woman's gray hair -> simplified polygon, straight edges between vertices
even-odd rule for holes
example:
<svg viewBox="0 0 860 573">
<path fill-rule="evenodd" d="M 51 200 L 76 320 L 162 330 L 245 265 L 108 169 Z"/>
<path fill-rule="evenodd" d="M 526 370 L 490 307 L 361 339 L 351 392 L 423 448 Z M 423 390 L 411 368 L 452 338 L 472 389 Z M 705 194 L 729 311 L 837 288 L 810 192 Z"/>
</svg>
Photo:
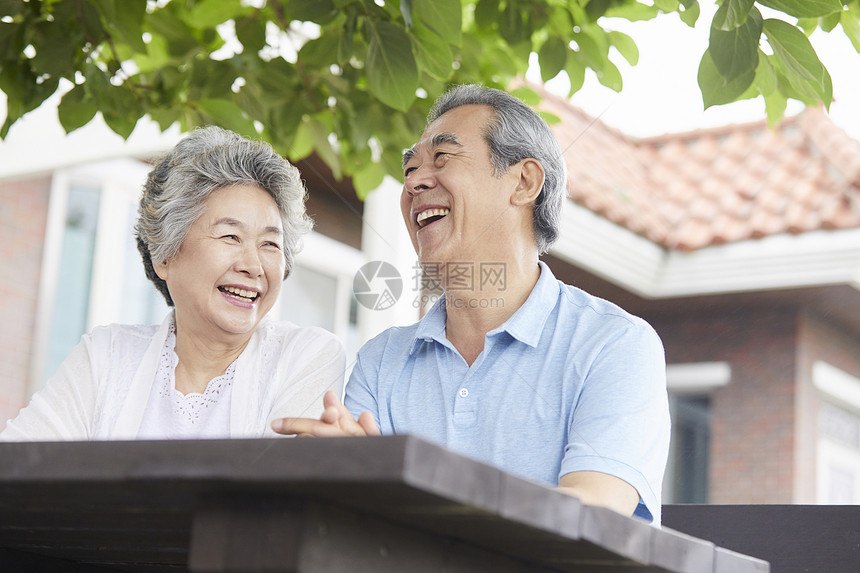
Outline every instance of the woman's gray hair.
<svg viewBox="0 0 860 573">
<path fill-rule="evenodd" d="M 174 306 L 166 282 L 156 274 L 154 266 L 167 261 L 178 253 L 190 227 L 203 214 L 205 201 L 213 191 L 230 186 L 246 184 L 257 185 L 272 196 L 280 213 L 284 234 L 285 280 L 292 268 L 294 254 L 300 249 L 300 237 L 312 228 L 312 222 L 305 212 L 306 191 L 298 170 L 266 143 L 248 140 L 233 132 L 213 126 L 193 130 L 153 167 L 147 178 L 139 205 L 135 234 L 147 276 L 165 298 L 168 305 Z"/>
<path fill-rule="evenodd" d="M 501 176 L 513 165 L 526 158 L 538 160 L 545 172 L 544 184 L 535 202 L 533 213 L 533 227 L 539 250 L 543 254 L 558 239 L 562 206 L 567 184 L 567 167 L 557 140 L 544 120 L 532 109 L 517 98 L 501 90 L 471 84 L 457 86 L 440 96 L 436 101 L 428 116 L 428 125 L 450 110 L 466 105 L 487 105 L 495 111 L 495 117 L 488 122 L 484 136 L 489 147 L 496 177 Z"/>
</svg>

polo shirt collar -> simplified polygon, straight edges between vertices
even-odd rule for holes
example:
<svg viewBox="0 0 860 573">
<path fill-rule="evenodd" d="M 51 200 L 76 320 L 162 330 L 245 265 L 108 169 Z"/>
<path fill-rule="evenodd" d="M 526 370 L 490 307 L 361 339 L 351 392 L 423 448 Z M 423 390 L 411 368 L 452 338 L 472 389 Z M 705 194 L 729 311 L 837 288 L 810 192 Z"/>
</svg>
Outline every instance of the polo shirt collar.
<svg viewBox="0 0 860 573">
<path fill-rule="evenodd" d="M 556 305 L 560 290 L 558 282 L 549 267 L 543 262 L 539 260 L 540 274 L 539 279 L 526 301 L 507 321 L 497 328 L 488 333 L 488 337 L 505 331 L 518 340 L 533 347 L 537 346 L 547 319 Z M 414 353 L 422 342 L 432 340 L 453 348 L 446 336 L 446 318 L 445 297 L 443 294 L 421 320 L 418 325 L 409 353 Z"/>
<path fill-rule="evenodd" d="M 502 332 L 506 332 L 516 339 L 535 348 L 538 344 L 545 324 L 556 305 L 560 290 L 558 282 L 549 268 L 544 262 L 539 261 L 540 273 L 538 281 L 524 304 L 504 323 L 499 327 L 489 332 L 488 336 Z"/>
<path fill-rule="evenodd" d="M 452 346 L 446 337 L 446 324 L 447 314 L 445 304 L 445 297 L 444 293 L 436 302 L 419 322 L 418 326 L 409 351 L 410 355 L 414 353 L 421 344 L 426 341 L 434 340 L 446 346 Z"/>
</svg>

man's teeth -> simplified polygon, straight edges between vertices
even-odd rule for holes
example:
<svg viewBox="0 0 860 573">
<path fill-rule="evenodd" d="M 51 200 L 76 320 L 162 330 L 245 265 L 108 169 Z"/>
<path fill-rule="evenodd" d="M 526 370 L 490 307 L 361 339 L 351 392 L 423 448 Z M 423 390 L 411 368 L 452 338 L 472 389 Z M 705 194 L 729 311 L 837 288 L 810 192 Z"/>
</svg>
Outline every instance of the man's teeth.
<svg viewBox="0 0 860 573">
<path fill-rule="evenodd" d="M 420 226 L 424 226 L 420 224 L 427 219 L 434 217 L 439 217 L 446 216 L 450 211 L 446 208 L 442 208 L 438 209 L 429 209 L 422 212 L 417 215 L 416 221 Z"/>
<path fill-rule="evenodd" d="M 256 298 L 257 294 L 259 294 L 254 291 L 250 291 L 239 288 L 229 286 L 225 286 L 221 288 L 226 292 L 245 298 L 252 299 Z"/>
</svg>

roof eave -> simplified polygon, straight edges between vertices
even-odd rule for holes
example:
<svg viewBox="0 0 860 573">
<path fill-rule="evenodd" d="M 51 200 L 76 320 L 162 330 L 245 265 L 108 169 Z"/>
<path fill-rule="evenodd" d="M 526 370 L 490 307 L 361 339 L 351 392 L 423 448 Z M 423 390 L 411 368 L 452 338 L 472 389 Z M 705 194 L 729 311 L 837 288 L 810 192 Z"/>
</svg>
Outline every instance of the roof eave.
<svg viewBox="0 0 860 573">
<path fill-rule="evenodd" d="M 828 231 L 814 231 L 796 235 L 784 234 L 708 247 L 689 252 L 670 250 L 605 219 L 570 201 L 565 201 L 561 237 L 550 251 L 552 255 L 584 269 L 645 299 L 664 299 L 691 296 L 822 286 L 848 285 L 860 291 L 860 228 Z"/>
</svg>

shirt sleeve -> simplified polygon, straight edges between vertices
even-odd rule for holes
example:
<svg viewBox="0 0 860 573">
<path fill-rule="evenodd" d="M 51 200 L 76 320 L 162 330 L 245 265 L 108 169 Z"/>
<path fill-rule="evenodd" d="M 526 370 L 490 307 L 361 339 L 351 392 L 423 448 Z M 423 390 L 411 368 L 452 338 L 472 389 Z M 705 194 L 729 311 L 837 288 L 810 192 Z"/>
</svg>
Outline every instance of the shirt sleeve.
<svg viewBox="0 0 860 573">
<path fill-rule="evenodd" d="M 638 319 L 610 338 L 597 353 L 589 367 L 569 424 L 569 434 L 559 476 L 576 471 L 596 471 L 616 476 L 633 486 L 640 495 L 640 504 L 634 514 L 660 524 L 662 479 L 668 453 L 670 426 L 663 346 L 659 337 L 647 323 Z"/>
<path fill-rule="evenodd" d="M 378 376 L 379 360 L 367 356 L 373 353 L 370 345 L 375 341 L 371 341 L 358 352 L 356 362 L 346 386 L 344 404 L 356 420 L 362 412 L 367 411 L 372 414 L 377 425 L 383 434 L 387 433 L 381 424 L 377 395 L 374 389 L 378 388 Z M 365 367 L 370 364 L 370 368 Z"/>
<path fill-rule="evenodd" d="M 275 435 L 268 426 L 272 420 L 283 417 L 304 417 L 317 418 L 323 413 L 323 396 L 329 390 L 333 390 L 340 398 L 343 393 L 345 373 L 345 352 L 339 339 L 332 334 L 322 329 L 308 327 L 303 329 L 295 344 L 289 345 L 281 354 L 281 371 L 285 375 L 266 422 L 266 435 Z"/>
<path fill-rule="evenodd" d="M 85 335 L 80 342 L 70 353 L 44 387 L 33 396 L 29 404 L 21 410 L 16 418 L 9 420 L 4 431 L 0 435 L 0 441 L 66 441 L 91 439 L 91 429 L 96 398 L 96 392 L 92 361 L 91 349 L 92 339 L 90 335 Z"/>
</svg>

